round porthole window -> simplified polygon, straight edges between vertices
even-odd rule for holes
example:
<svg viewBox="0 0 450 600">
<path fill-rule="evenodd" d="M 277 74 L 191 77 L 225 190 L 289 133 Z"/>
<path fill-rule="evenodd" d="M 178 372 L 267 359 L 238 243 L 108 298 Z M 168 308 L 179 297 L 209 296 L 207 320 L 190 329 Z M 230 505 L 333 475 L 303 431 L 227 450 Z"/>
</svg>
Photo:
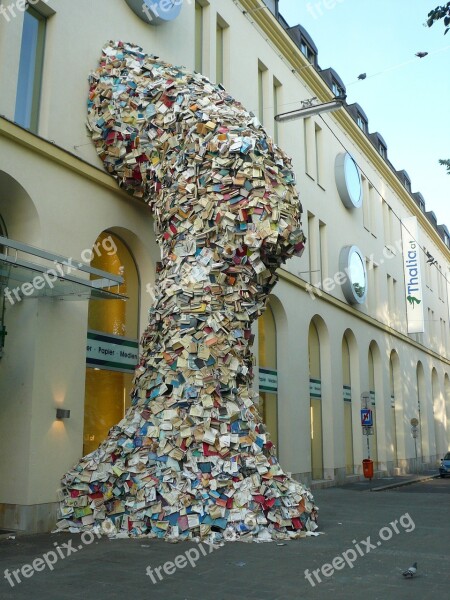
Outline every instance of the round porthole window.
<svg viewBox="0 0 450 600">
<path fill-rule="evenodd" d="M 342 248 L 340 255 L 340 271 L 346 275 L 341 287 L 346 300 L 351 304 L 363 304 L 367 296 L 367 274 L 364 257 L 359 249 L 355 245 Z"/>
<path fill-rule="evenodd" d="M 181 11 L 183 0 L 126 0 L 126 1 L 130 8 L 134 11 L 136 15 L 147 23 L 153 25 L 158 25 L 169 22 L 178 17 Z"/>
<path fill-rule="evenodd" d="M 341 153 L 336 157 L 335 166 L 335 176 L 337 188 L 341 199 L 346 208 L 361 208 L 363 198 L 360 172 L 354 160 L 349 153 Z"/>
</svg>

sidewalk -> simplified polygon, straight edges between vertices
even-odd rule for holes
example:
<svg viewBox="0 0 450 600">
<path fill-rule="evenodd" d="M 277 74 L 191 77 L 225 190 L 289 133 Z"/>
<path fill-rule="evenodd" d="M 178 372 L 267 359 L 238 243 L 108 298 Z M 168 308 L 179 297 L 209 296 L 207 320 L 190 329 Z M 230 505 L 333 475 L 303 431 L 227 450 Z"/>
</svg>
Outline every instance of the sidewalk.
<svg viewBox="0 0 450 600">
<path fill-rule="evenodd" d="M 379 478 L 375 478 L 371 480 L 367 479 L 356 481 L 339 486 L 343 489 L 359 491 L 370 491 L 375 492 L 407 485 L 439 477 L 439 472 L 436 468 L 435 469 L 427 470 L 420 474 L 409 474 L 398 476 L 388 476 Z"/>
</svg>

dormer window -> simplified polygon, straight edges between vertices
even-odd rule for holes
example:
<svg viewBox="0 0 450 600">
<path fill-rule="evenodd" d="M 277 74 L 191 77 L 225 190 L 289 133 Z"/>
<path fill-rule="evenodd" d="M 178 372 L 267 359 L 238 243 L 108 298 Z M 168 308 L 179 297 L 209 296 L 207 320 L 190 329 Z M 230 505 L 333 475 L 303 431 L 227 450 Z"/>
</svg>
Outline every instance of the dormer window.
<svg viewBox="0 0 450 600">
<path fill-rule="evenodd" d="M 387 150 L 381 143 L 378 147 L 379 153 L 384 159 L 386 158 Z"/>
<path fill-rule="evenodd" d="M 358 113 L 357 118 L 357 123 L 361 130 L 365 133 L 369 132 L 368 131 L 368 123 L 360 113 Z"/>
<path fill-rule="evenodd" d="M 318 50 L 314 42 L 309 34 L 304 27 L 299 24 L 292 27 L 288 27 L 286 30 L 288 34 L 291 38 L 297 47 L 311 64 L 315 66 L 317 65 Z"/>
<path fill-rule="evenodd" d="M 303 40 L 302 39 L 300 47 L 301 51 L 307 59 L 309 62 L 313 64 L 315 59 L 315 54 L 310 46 Z"/>
<path fill-rule="evenodd" d="M 444 242 L 446 246 L 450 248 L 450 240 L 449 236 L 446 235 L 448 234 L 444 234 Z"/>
<path fill-rule="evenodd" d="M 410 194 L 411 192 L 411 182 L 410 178 L 408 174 L 405 170 L 399 170 L 401 171 L 396 171 L 398 177 L 405 188 Z M 418 198 L 419 201 L 422 198 Z"/>
<path fill-rule="evenodd" d="M 345 92 L 343 88 L 340 86 L 336 80 L 332 79 L 332 90 L 335 96 L 338 97 L 345 96 Z"/>
</svg>

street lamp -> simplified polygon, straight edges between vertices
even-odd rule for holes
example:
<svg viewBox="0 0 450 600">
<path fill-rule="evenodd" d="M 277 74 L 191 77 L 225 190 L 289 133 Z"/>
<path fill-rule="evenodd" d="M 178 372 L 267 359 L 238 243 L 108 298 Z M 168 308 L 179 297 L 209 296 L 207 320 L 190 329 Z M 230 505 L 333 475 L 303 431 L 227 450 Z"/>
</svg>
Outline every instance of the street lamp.
<svg viewBox="0 0 450 600">
<path fill-rule="evenodd" d="M 274 116 L 277 122 L 285 122 L 297 119 L 304 118 L 326 112 L 331 112 L 337 110 L 343 106 L 346 100 L 346 95 L 341 96 L 337 96 L 331 101 L 321 104 L 317 104 L 314 102 L 318 99 L 315 97 L 301 102 L 303 108 L 301 108 Z"/>
</svg>

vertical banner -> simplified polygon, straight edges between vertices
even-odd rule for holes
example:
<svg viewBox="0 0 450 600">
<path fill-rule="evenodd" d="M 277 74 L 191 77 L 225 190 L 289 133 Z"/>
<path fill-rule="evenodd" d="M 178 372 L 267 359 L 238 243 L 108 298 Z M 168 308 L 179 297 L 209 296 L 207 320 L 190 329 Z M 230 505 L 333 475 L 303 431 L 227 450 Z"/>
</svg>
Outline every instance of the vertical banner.
<svg viewBox="0 0 450 600">
<path fill-rule="evenodd" d="M 419 333 L 424 332 L 424 315 L 422 283 L 420 264 L 420 247 L 418 243 L 418 225 L 416 217 L 409 217 L 402 220 L 402 238 L 403 260 L 405 285 L 407 312 L 407 329 L 408 333 Z"/>
</svg>

